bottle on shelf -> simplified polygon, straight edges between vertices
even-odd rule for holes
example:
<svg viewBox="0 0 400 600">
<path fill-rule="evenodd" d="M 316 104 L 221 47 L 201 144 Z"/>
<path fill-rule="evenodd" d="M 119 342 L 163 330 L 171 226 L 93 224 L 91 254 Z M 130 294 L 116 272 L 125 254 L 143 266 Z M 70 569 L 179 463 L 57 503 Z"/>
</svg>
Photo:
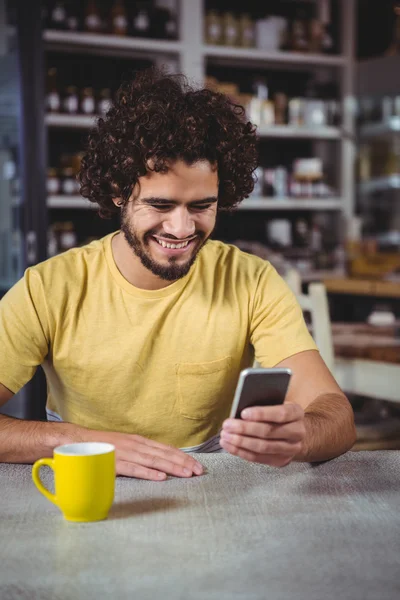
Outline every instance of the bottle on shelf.
<svg viewBox="0 0 400 600">
<path fill-rule="evenodd" d="M 67 11 L 65 6 L 65 2 L 60 0 L 55 0 L 54 4 L 50 10 L 48 19 L 49 23 L 49 28 L 59 30 L 65 30 L 67 27 Z"/>
<path fill-rule="evenodd" d="M 59 235 L 59 251 L 63 252 L 75 247 L 76 247 L 77 243 L 77 235 L 72 221 L 68 221 L 61 224 Z"/>
<path fill-rule="evenodd" d="M 151 23 L 151 37 L 158 39 L 165 39 L 176 40 L 178 36 L 177 21 L 173 4 L 170 0 L 157 0 L 156 6 L 154 6 L 151 15 L 152 16 Z"/>
<path fill-rule="evenodd" d="M 239 46 L 246 48 L 251 48 L 255 46 L 255 24 L 253 20 L 249 14 L 245 13 L 240 15 L 239 22 Z"/>
<path fill-rule="evenodd" d="M 91 115 L 95 114 L 95 100 L 93 90 L 94 89 L 90 87 L 86 87 L 81 91 L 80 108 L 80 113 L 87 115 Z"/>
<path fill-rule="evenodd" d="M 254 81 L 253 88 L 255 95 L 251 100 L 248 106 L 249 112 L 248 117 L 254 124 L 262 126 L 272 126 L 275 122 L 275 110 L 274 103 L 269 99 L 269 93 L 267 81 L 263 76 Z"/>
<path fill-rule="evenodd" d="M 66 88 L 65 95 L 63 101 L 63 111 L 68 114 L 77 114 L 79 111 L 79 101 L 78 94 L 76 86 L 69 86 Z"/>
<path fill-rule="evenodd" d="M 103 22 L 100 9 L 96 0 L 87 0 L 85 9 L 84 26 L 85 31 L 92 33 L 103 33 L 104 29 Z"/>
<path fill-rule="evenodd" d="M 61 172 L 62 177 L 61 188 L 62 194 L 69 196 L 73 195 L 77 193 L 77 182 L 74 175 L 74 171 L 72 167 L 64 167 Z"/>
<path fill-rule="evenodd" d="M 332 29 L 331 6 L 331 0 L 319 0 L 319 15 L 320 21 L 322 25 L 322 52 L 327 53 L 332 53 L 334 50 L 334 43 Z"/>
<path fill-rule="evenodd" d="M 56 195 L 60 193 L 61 187 L 60 180 L 57 169 L 53 168 L 49 168 L 47 171 L 47 178 L 46 183 L 47 195 Z"/>
<path fill-rule="evenodd" d="M 239 25 L 238 21 L 235 16 L 232 12 L 225 12 L 222 16 L 222 37 L 224 45 L 233 47 L 239 45 Z"/>
<path fill-rule="evenodd" d="M 58 89 L 57 80 L 57 69 L 54 67 L 50 67 L 47 72 L 46 93 L 46 97 L 45 101 L 46 105 L 46 111 L 52 113 L 59 113 L 61 108 L 61 101 L 60 94 Z"/>
<path fill-rule="evenodd" d="M 115 35 L 126 36 L 128 32 L 128 19 L 125 5 L 124 0 L 114 0 L 113 4 L 111 8 L 111 16 L 110 20 L 111 28 L 111 33 Z"/>
<path fill-rule="evenodd" d="M 204 34 L 206 44 L 213 45 L 218 45 L 222 44 L 223 40 L 222 31 L 222 21 L 220 16 L 218 12 L 214 10 L 211 10 L 207 12 L 205 20 L 205 36 Z"/>
<path fill-rule="evenodd" d="M 387 56 L 393 56 L 400 53 L 400 0 L 393 0 L 394 22 L 393 28 L 392 41 L 386 53 Z"/>
<path fill-rule="evenodd" d="M 324 29 L 323 23 L 315 16 L 309 21 L 309 45 L 308 50 L 312 53 L 320 53 L 323 51 Z"/>
<path fill-rule="evenodd" d="M 274 102 L 275 106 L 274 110 L 275 118 L 275 124 L 282 125 L 287 123 L 287 118 L 288 98 L 286 94 L 282 92 L 277 92 L 274 96 Z"/>
<path fill-rule="evenodd" d="M 75 32 L 80 30 L 80 21 L 76 4 L 71 2 L 67 5 L 66 28 L 67 31 Z"/>
<path fill-rule="evenodd" d="M 112 105 L 112 99 L 111 90 L 108 88 L 104 88 L 100 91 L 99 98 L 97 104 L 97 114 L 104 116 L 111 109 Z"/>
<path fill-rule="evenodd" d="M 151 10 L 148 2 L 136 2 L 135 5 L 135 9 L 132 20 L 132 26 L 131 30 L 134 37 L 149 37 L 151 32 Z"/>
<path fill-rule="evenodd" d="M 307 52 L 309 47 L 307 32 L 307 24 L 305 12 L 301 9 L 298 9 L 296 13 L 295 17 L 292 22 L 291 33 L 291 50 L 299 52 Z"/>
</svg>

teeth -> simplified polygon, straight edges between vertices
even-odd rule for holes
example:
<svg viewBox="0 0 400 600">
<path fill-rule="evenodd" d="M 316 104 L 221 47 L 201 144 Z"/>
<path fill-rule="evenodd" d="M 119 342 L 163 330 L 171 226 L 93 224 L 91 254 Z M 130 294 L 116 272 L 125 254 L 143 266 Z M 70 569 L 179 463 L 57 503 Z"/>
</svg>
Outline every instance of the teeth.
<svg viewBox="0 0 400 600">
<path fill-rule="evenodd" d="M 155 238 L 160 245 L 165 248 L 176 249 L 182 248 L 187 246 L 189 242 L 189 241 L 184 242 L 176 244 L 168 243 L 163 241 L 156 238 Z"/>
</svg>

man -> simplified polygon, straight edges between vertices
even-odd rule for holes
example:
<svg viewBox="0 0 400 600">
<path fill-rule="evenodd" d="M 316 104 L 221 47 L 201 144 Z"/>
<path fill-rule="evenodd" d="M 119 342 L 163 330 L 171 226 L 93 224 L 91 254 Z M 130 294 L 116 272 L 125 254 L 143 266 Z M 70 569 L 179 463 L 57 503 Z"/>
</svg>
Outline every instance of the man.
<svg viewBox="0 0 400 600">
<path fill-rule="evenodd" d="M 209 240 L 219 211 L 232 208 L 253 190 L 253 173 L 257 165 L 255 128 L 243 118 L 243 110 L 222 95 L 206 90 L 194 91 L 179 79 L 155 70 L 144 72 L 122 86 L 113 108 L 91 133 L 80 176 L 82 195 L 99 205 L 103 218 L 118 210 L 121 214 L 121 231 L 28 268 L 24 276 L 0 302 L 0 399 L 3 404 L 31 378 L 41 364 L 48 382 L 47 422 L 30 422 L 0 416 L 0 461 L 29 462 L 51 454 L 59 444 L 93 440 L 111 442 L 116 448 L 118 474 L 160 481 L 170 475 L 185 477 L 203 473 L 201 465 L 188 451 L 213 451 L 221 448 L 244 459 L 280 467 L 294 460 L 313 461 L 327 460 L 348 450 L 355 441 L 353 410 L 319 355 L 294 296 L 270 264 L 223 243 Z M 251 366 L 255 357 L 264 367 L 288 367 L 294 372 L 284 406 L 252 408 L 243 412 L 242 419 L 227 419 L 240 369 Z"/>
</svg>

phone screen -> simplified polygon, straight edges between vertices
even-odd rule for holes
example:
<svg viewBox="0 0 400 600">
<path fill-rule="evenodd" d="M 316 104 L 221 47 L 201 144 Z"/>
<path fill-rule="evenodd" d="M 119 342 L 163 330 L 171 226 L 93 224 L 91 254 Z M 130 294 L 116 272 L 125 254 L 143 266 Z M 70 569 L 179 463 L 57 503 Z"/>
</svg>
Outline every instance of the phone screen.
<svg viewBox="0 0 400 600">
<path fill-rule="evenodd" d="M 282 404 L 284 401 L 292 373 L 290 369 L 282 368 L 275 368 L 271 369 L 261 368 L 250 368 L 241 371 L 235 393 L 230 416 L 232 418 L 240 418 L 240 413 L 246 408 L 252 406 L 266 406 Z"/>
</svg>

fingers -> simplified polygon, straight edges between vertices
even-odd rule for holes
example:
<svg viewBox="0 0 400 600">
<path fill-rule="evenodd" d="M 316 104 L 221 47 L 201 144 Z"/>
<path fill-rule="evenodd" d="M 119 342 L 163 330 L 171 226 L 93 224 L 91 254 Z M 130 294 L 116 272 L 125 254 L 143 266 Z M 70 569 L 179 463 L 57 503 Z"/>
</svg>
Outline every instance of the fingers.
<svg viewBox="0 0 400 600">
<path fill-rule="evenodd" d="M 283 467 L 288 465 L 292 461 L 292 457 L 284 456 L 285 455 L 271 454 L 261 455 L 238 447 L 227 442 L 223 442 L 223 448 L 230 453 L 234 455 L 244 459 L 250 462 L 255 462 L 275 467 Z"/>
<path fill-rule="evenodd" d="M 129 477 L 133 477 L 148 480 L 159 481 L 166 480 L 167 476 L 165 473 L 148 468 L 129 462 L 121 460 L 117 460 L 116 469 L 117 475 L 121 475 Z"/>
<path fill-rule="evenodd" d="M 303 441 L 305 433 L 305 425 L 303 421 L 281 424 L 258 422 L 250 422 L 239 419 L 227 419 L 223 425 L 223 432 L 232 433 L 245 436 L 273 440 L 285 440 L 294 443 Z"/>
<path fill-rule="evenodd" d="M 201 464 L 191 456 L 181 450 L 140 436 L 132 435 L 130 441 L 140 445 L 140 450 L 148 454 L 155 455 L 161 458 L 167 459 L 168 461 L 191 471 L 191 474 L 201 475 L 203 472 L 203 468 Z"/>
<path fill-rule="evenodd" d="M 144 446 L 143 445 L 140 451 L 127 451 L 121 448 L 117 453 L 117 460 L 136 466 L 144 467 L 153 471 L 157 471 L 168 475 L 172 475 L 178 477 L 192 477 L 194 473 L 198 474 L 190 463 L 184 462 L 175 462 L 175 459 L 173 460 L 166 459 L 162 454 L 159 454 L 159 450 Z M 148 448 L 148 453 L 146 450 Z"/>
<path fill-rule="evenodd" d="M 304 416 L 304 410 L 300 405 L 293 403 L 286 403 L 282 405 L 270 406 L 264 406 L 252 407 L 244 410 L 241 414 L 242 419 L 261 422 L 286 423 L 293 422 L 303 418 Z"/>
<path fill-rule="evenodd" d="M 221 433 L 221 444 L 225 449 L 225 443 L 245 451 L 249 451 L 255 455 L 278 455 L 292 457 L 300 452 L 302 448 L 302 444 L 300 440 L 294 443 L 291 443 L 285 440 L 280 440 L 262 439 L 254 437 L 248 437 L 223 431 Z"/>
</svg>

